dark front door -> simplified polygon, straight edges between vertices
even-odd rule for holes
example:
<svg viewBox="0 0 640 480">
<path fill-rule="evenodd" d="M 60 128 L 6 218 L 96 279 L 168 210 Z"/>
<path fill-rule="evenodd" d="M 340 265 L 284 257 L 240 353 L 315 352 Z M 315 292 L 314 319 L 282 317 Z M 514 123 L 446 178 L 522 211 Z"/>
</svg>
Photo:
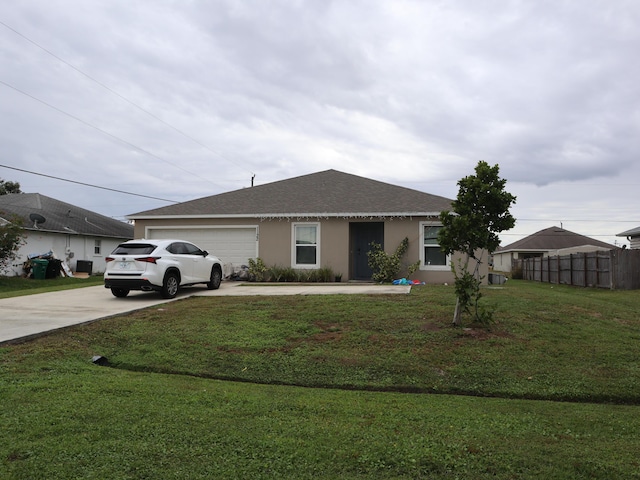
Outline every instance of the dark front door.
<svg viewBox="0 0 640 480">
<path fill-rule="evenodd" d="M 370 249 L 371 242 L 376 242 L 384 248 L 384 222 L 352 222 L 350 225 L 350 263 L 351 269 L 350 278 L 354 280 L 371 280 L 372 275 L 372 271 L 369 266 L 367 253 Z"/>
</svg>

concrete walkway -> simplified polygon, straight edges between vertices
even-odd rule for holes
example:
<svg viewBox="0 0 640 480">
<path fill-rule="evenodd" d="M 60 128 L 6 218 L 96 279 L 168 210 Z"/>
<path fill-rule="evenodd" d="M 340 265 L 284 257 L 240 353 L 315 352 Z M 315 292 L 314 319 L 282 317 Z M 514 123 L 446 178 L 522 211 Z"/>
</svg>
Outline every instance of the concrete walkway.
<svg viewBox="0 0 640 480">
<path fill-rule="evenodd" d="M 83 288 L 3 299 L 0 299 L 0 344 L 27 340 L 58 329 L 102 319 L 172 301 L 164 299 L 156 292 L 132 292 L 125 298 L 116 298 L 103 285 Z M 174 300 L 195 296 L 255 296 L 341 294 L 409 294 L 411 286 L 401 286 L 345 283 L 305 285 L 295 284 L 288 285 L 244 284 L 237 282 L 223 282 L 219 290 L 208 290 L 202 285 L 183 289 Z"/>
</svg>

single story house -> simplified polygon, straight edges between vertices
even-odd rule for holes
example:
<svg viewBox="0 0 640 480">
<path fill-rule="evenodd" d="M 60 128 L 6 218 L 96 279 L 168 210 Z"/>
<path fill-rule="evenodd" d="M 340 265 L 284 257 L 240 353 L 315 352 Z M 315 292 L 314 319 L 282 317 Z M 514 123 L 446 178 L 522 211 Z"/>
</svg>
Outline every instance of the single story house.
<svg viewBox="0 0 640 480">
<path fill-rule="evenodd" d="M 492 255 L 493 271 L 508 273 L 511 271 L 514 260 L 530 258 L 563 255 L 601 250 L 609 250 L 617 248 L 617 246 L 557 227 L 549 227 L 503 247 L 499 247 Z"/>
<path fill-rule="evenodd" d="M 26 243 L 19 248 L 16 260 L 0 275 L 18 276 L 23 274 L 23 265 L 30 256 L 52 253 L 54 257 L 64 262 L 73 271 L 81 271 L 91 273 L 103 272 L 106 267 L 104 259 L 119 243 L 133 238 L 133 228 L 131 224 L 116 220 L 79 207 L 36 193 L 15 193 L 0 196 L 0 222 L 8 222 L 13 215 L 22 219 Z"/>
<path fill-rule="evenodd" d="M 640 249 L 640 227 L 637 227 L 618 234 L 615 236 L 624 237 L 630 242 L 630 249 Z"/>
<path fill-rule="evenodd" d="M 226 275 L 248 263 L 249 258 L 261 258 L 267 266 L 290 267 L 296 269 L 315 269 L 327 267 L 342 275 L 342 280 L 363 281 L 371 280 L 372 273 L 367 256 L 371 242 L 377 242 L 389 253 L 393 253 L 405 237 L 409 240 L 406 265 L 420 261 L 420 267 L 411 279 L 434 284 L 452 282 L 451 258 L 442 253 L 437 242 L 440 211 L 451 209 L 451 199 L 334 170 L 320 172 L 242 189 L 128 215 L 134 221 L 136 238 L 178 238 L 190 241 L 220 257 L 225 265 Z"/>
</svg>

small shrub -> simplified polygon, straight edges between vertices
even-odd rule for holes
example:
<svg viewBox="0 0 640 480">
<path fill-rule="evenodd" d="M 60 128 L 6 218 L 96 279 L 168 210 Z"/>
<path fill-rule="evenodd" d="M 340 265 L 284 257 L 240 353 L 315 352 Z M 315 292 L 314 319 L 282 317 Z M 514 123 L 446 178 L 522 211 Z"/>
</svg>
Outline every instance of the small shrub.
<svg viewBox="0 0 640 480">
<path fill-rule="evenodd" d="M 317 270 L 297 270 L 296 273 L 298 282 L 307 283 L 313 283 L 317 282 Z"/>
<path fill-rule="evenodd" d="M 270 267 L 269 266 L 268 273 L 271 281 L 276 282 L 283 282 L 285 277 L 285 269 L 286 268 L 275 265 Z"/>
<path fill-rule="evenodd" d="M 335 277 L 333 270 L 329 267 L 324 267 L 318 270 L 317 269 L 318 282 L 322 282 L 325 283 L 329 282 L 333 282 Z"/>
<path fill-rule="evenodd" d="M 251 279 L 255 281 L 262 282 L 268 281 L 281 283 L 286 282 L 304 282 L 308 283 L 329 282 L 334 282 L 334 271 L 329 267 L 325 267 L 318 269 L 295 269 L 291 267 L 286 267 L 276 266 L 266 267 L 260 258 L 255 261 L 250 260 L 249 270 Z"/>
<path fill-rule="evenodd" d="M 387 254 L 377 242 L 371 242 L 371 250 L 367 252 L 369 265 L 373 272 L 372 278 L 375 282 L 382 283 L 389 283 L 398 278 L 402 265 L 402 258 L 408 250 L 409 241 L 406 236 L 393 254 Z M 409 275 L 413 273 L 419 268 L 420 262 L 418 261 L 408 267 Z"/>
<path fill-rule="evenodd" d="M 410 277 L 419 269 L 420 265 L 420 260 L 419 260 L 414 263 L 408 266 L 407 268 L 408 276 Z"/>
<path fill-rule="evenodd" d="M 249 259 L 249 277 L 251 281 L 261 282 L 265 280 L 265 273 L 267 272 L 267 268 L 263 260 L 259 257 L 255 259 Z"/>
<path fill-rule="evenodd" d="M 480 300 L 483 296 L 480 290 L 482 278 L 478 278 L 468 271 L 464 270 L 460 273 L 454 269 L 455 279 L 455 292 L 463 312 L 472 316 L 475 325 L 485 328 L 489 328 L 493 321 L 493 310 L 487 308 L 478 304 Z"/>
<path fill-rule="evenodd" d="M 272 271 L 274 272 L 274 277 L 273 281 L 282 282 L 297 282 L 299 277 L 298 273 L 291 267 L 274 267 Z"/>
</svg>

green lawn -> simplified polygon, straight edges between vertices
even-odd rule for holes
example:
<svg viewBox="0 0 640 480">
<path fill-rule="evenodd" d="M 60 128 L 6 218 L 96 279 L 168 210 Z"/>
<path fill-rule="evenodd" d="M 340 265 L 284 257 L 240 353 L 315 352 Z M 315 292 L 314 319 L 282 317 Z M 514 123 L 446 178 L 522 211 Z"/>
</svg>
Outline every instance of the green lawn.
<svg viewBox="0 0 640 480">
<path fill-rule="evenodd" d="M 637 354 L 640 337 L 640 295 L 636 292 L 593 290 L 511 281 L 502 288 L 485 288 L 486 302 L 496 308 L 492 331 L 449 328 L 454 299 L 451 286 L 414 287 L 410 295 L 377 296 L 215 297 L 191 298 L 52 334 L 32 342 L 0 348 L 0 423 L 3 427 L 0 446 L 0 478 L 442 478 L 584 478 L 621 479 L 640 478 L 640 359 Z M 111 369 L 91 364 L 93 355 L 107 356 Z"/>
<path fill-rule="evenodd" d="M 102 284 L 104 281 L 102 275 L 95 275 L 88 278 L 76 278 L 60 277 L 53 279 L 48 279 L 42 280 L 17 277 L 8 277 L 0 276 L 0 299 L 4 298 L 56 291 Z"/>
</svg>

